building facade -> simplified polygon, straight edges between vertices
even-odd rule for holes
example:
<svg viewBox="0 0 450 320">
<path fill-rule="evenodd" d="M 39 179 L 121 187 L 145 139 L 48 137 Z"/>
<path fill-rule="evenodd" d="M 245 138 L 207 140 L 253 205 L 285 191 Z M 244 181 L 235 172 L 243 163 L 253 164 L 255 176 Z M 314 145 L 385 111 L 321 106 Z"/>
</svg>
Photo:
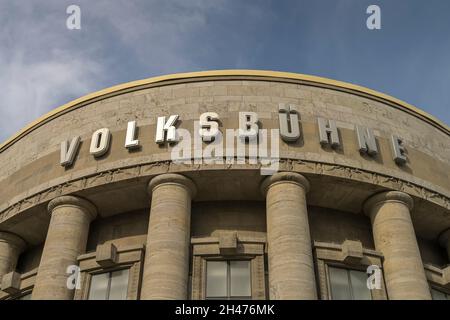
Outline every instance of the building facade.
<svg viewBox="0 0 450 320">
<path fill-rule="evenodd" d="M 0 146 L 0 299 L 448 299 L 450 292 L 450 156 L 450 128 L 437 119 L 395 98 L 358 86 L 322 78 L 282 72 L 229 70 L 177 74 L 126 83 L 85 96 L 57 109 L 34 122 Z"/>
</svg>

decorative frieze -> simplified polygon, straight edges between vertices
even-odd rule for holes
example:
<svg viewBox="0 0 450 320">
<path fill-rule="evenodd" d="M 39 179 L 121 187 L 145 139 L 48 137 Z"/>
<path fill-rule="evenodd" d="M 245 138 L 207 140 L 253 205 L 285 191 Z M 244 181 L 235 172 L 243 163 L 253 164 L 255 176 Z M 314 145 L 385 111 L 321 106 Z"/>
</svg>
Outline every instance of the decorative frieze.
<svg viewBox="0 0 450 320">
<path fill-rule="evenodd" d="M 26 196 L 21 200 L 19 195 L 14 201 L 0 205 L 0 222 L 5 221 L 29 208 L 46 202 L 58 196 L 75 192 L 94 187 L 135 178 L 145 178 L 164 173 L 208 170 L 212 168 L 216 170 L 225 170 L 244 169 L 248 170 L 259 169 L 258 165 L 248 165 L 228 164 L 218 165 L 198 164 L 194 166 L 173 164 L 170 160 L 165 160 L 131 166 L 123 167 L 101 172 L 65 182 L 50 187 L 46 187 L 32 195 Z M 403 179 L 349 166 L 298 159 L 280 159 L 280 170 L 311 174 L 324 175 L 359 181 L 365 183 L 369 183 L 380 187 L 402 191 L 450 210 L 450 197 L 431 189 Z"/>
</svg>

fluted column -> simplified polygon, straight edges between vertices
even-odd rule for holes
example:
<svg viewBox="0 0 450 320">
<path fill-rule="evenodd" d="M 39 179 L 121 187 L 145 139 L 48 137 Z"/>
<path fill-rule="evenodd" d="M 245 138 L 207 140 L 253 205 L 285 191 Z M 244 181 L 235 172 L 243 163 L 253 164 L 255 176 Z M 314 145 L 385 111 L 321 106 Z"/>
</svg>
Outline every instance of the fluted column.
<svg viewBox="0 0 450 320">
<path fill-rule="evenodd" d="M 67 274 L 67 267 L 71 265 L 78 265 L 77 257 L 81 254 L 85 252 L 87 241 L 90 223 L 96 216 L 97 212 L 95 206 L 88 201 L 74 196 L 61 196 L 50 201 L 48 208 L 51 218 L 43 251 L 32 295 L 32 299 L 68 300 L 73 299 L 74 291 L 67 287 L 67 281 L 69 274 Z"/>
<path fill-rule="evenodd" d="M 270 299 L 317 299 L 315 276 L 306 200 L 306 194 L 309 188 L 309 184 L 306 178 L 297 173 L 289 172 L 281 172 L 264 179 L 261 189 L 266 196 L 266 208 L 267 230 Z"/>
<path fill-rule="evenodd" d="M 399 300 L 400 299 L 431 299 L 430 291 L 425 274 L 423 265 L 416 237 L 411 218 L 410 210 L 413 208 L 413 201 L 411 197 L 403 192 L 393 191 L 389 191 L 374 195 L 367 200 L 364 206 L 365 213 L 370 216 L 372 224 L 372 229 L 376 250 L 381 252 L 384 257 L 383 267 L 385 280 L 389 299 Z"/>
<path fill-rule="evenodd" d="M 26 244 L 24 240 L 18 236 L 12 233 L 0 231 L 0 283 L 3 276 L 8 273 L 15 270 L 18 260 L 20 254 L 25 248 Z"/>
<path fill-rule="evenodd" d="M 141 299 L 187 299 L 188 274 L 189 270 L 190 229 L 191 215 L 191 200 L 195 195 L 196 189 L 194 184 L 190 179 L 178 174 L 162 174 L 152 179 L 149 184 L 148 189 L 151 196 L 151 206 L 146 248 Z"/>
<path fill-rule="evenodd" d="M 449 263 L 450 263 L 450 229 L 448 229 L 441 233 L 441 234 L 439 237 L 439 241 L 440 245 L 446 249 Z"/>
</svg>

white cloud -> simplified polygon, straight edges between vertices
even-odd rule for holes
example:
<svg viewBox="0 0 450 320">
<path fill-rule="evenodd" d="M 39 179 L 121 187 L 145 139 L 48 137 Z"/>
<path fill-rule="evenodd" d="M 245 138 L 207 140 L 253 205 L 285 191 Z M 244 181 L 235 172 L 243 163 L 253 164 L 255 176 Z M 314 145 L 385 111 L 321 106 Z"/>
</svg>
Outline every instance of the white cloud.
<svg viewBox="0 0 450 320">
<path fill-rule="evenodd" d="M 112 28 L 107 32 L 113 37 L 113 41 L 119 42 L 123 51 L 130 50 L 138 60 L 134 62 L 156 73 L 169 73 L 189 69 L 194 69 L 198 66 L 193 58 L 195 49 L 199 52 L 206 50 L 213 44 L 209 43 L 204 43 L 202 38 L 198 36 L 208 27 L 207 19 L 209 14 L 212 10 L 219 11 L 225 7 L 226 2 L 222 0 L 200 0 L 140 1 L 114 2 L 113 6 L 108 0 L 94 2 L 90 10 L 100 24 Z M 217 41 L 222 40 L 218 37 Z"/>
<path fill-rule="evenodd" d="M 25 3 L 12 3 L 7 4 L 3 3 L 0 8 L 0 20 L 5 22 L 3 30 L 0 34 L 0 42 L 2 46 L 0 53 L 0 86 L 2 90 L 2 96 L 0 100 L 0 141 L 4 140 L 25 125 L 46 112 L 71 98 L 77 97 L 88 92 L 102 80 L 104 70 L 102 65 L 88 55 L 91 50 L 75 50 L 70 44 L 70 40 L 64 27 L 65 17 L 63 8 L 60 17 L 48 8 L 48 14 L 41 16 L 35 12 L 35 7 Z M 60 28 L 54 28 L 60 24 Z"/>
<path fill-rule="evenodd" d="M 260 30 L 256 28 L 271 15 L 256 4 L 223 0 L 139 0 L 129 1 L 117 0 L 75 1 L 81 7 L 81 30 L 67 30 L 66 25 L 66 8 L 75 2 L 70 0 L 50 0 L 42 1 L 23 0 L 19 1 L 0 1 L 0 20 L 2 27 L 0 34 L 0 84 L 2 91 L 0 102 L 0 141 L 5 140 L 16 131 L 39 116 L 62 104 L 96 90 L 115 84 L 160 74 L 198 70 L 213 65 L 236 67 L 245 67 L 249 58 L 243 51 L 255 48 L 252 33 Z"/>
<path fill-rule="evenodd" d="M 96 86 L 95 79 L 101 73 L 102 67 L 97 62 L 86 59 L 83 61 L 67 58 L 66 53 L 62 51 L 58 56 L 50 61 L 46 61 L 26 62 L 18 53 L 11 63 L 0 63 L 0 67 L 3 71 L 0 75 L 0 85 L 4 92 L 0 104 L 1 113 L 0 124 L 2 134 L 16 130 L 20 127 L 36 118 L 50 109 L 56 107 L 55 103 L 63 101 L 69 97 L 75 97 L 87 93 L 92 88 Z"/>
<path fill-rule="evenodd" d="M 39 116 L 68 101 L 111 84 L 132 80 L 116 74 L 120 68 L 116 65 L 129 63 L 129 59 L 137 59 L 130 64 L 137 69 L 142 68 L 149 75 L 196 69 L 187 52 L 196 46 L 192 41 L 192 34 L 206 26 L 207 11 L 213 8 L 218 11 L 223 1 L 198 0 L 190 1 L 78 1 L 81 8 L 81 30 L 66 30 L 66 7 L 73 3 L 69 1 L 52 0 L 44 2 L 28 1 L 0 2 L 0 20 L 2 24 L 2 30 L 0 34 L 0 85 L 2 89 L 2 97 L 0 101 L 0 141 L 5 140 L 16 131 Z M 131 71 L 125 70 L 125 77 L 133 77 Z"/>
</svg>

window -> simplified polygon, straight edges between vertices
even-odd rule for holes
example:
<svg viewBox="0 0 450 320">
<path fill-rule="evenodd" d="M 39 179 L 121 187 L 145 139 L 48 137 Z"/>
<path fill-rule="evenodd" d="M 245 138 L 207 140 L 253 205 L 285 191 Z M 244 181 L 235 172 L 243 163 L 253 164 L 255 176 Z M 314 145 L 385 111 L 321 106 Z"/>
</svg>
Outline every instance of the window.
<svg viewBox="0 0 450 320">
<path fill-rule="evenodd" d="M 32 292 L 27 290 L 28 291 L 25 291 L 15 294 L 11 296 L 10 296 L 8 300 L 31 300 Z"/>
<path fill-rule="evenodd" d="M 320 299 L 324 300 L 335 299 L 352 299 L 387 300 L 387 295 L 384 280 L 382 264 L 383 256 L 381 253 L 371 249 L 365 249 L 359 241 L 345 240 L 340 244 L 314 241 L 314 253 L 315 255 Z M 379 271 L 376 276 L 380 278 L 371 277 L 371 285 L 376 284 L 381 286 L 370 290 L 367 286 L 367 281 L 370 275 L 365 273 L 369 266 L 376 266 Z M 372 280 L 377 280 L 376 283 Z"/>
<path fill-rule="evenodd" d="M 206 299 L 252 299 L 251 290 L 250 261 L 246 260 L 230 260 L 226 261 L 207 261 L 206 274 Z"/>
<path fill-rule="evenodd" d="M 144 259 L 144 247 L 142 244 L 130 245 L 125 245 L 116 247 L 113 243 L 98 245 L 95 252 L 92 251 L 78 256 L 80 271 L 80 290 L 75 290 L 74 300 L 114 300 L 122 299 L 125 300 L 139 300 L 140 286 L 142 275 L 142 266 Z"/>
<path fill-rule="evenodd" d="M 31 300 L 31 294 L 32 296 L 31 292 L 26 294 L 25 294 L 17 298 L 17 300 Z"/>
<path fill-rule="evenodd" d="M 333 267 L 329 267 L 329 277 L 331 293 L 331 298 L 334 300 L 370 300 L 372 299 L 370 290 L 367 286 L 367 281 L 368 275 L 363 271 L 359 271 L 347 269 Z"/>
<path fill-rule="evenodd" d="M 229 242 L 225 241 L 231 232 L 223 231 L 218 233 L 216 237 L 205 237 L 191 238 L 192 248 L 192 261 L 190 267 L 192 275 L 190 293 L 189 297 L 194 300 L 215 299 L 253 299 L 258 300 L 267 298 L 265 284 L 265 258 L 264 258 L 266 239 L 265 237 L 256 237 L 236 234 L 234 241 Z M 236 248 L 231 248 L 231 244 Z"/>
<path fill-rule="evenodd" d="M 431 291 L 432 299 L 435 300 L 450 300 L 450 294 L 448 294 L 442 291 L 440 291 L 436 289 L 432 288 Z"/>
<path fill-rule="evenodd" d="M 128 286 L 129 273 L 129 269 L 124 269 L 120 270 L 92 275 L 91 280 L 88 299 L 91 300 L 126 300 L 127 296 Z"/>
</svg>

